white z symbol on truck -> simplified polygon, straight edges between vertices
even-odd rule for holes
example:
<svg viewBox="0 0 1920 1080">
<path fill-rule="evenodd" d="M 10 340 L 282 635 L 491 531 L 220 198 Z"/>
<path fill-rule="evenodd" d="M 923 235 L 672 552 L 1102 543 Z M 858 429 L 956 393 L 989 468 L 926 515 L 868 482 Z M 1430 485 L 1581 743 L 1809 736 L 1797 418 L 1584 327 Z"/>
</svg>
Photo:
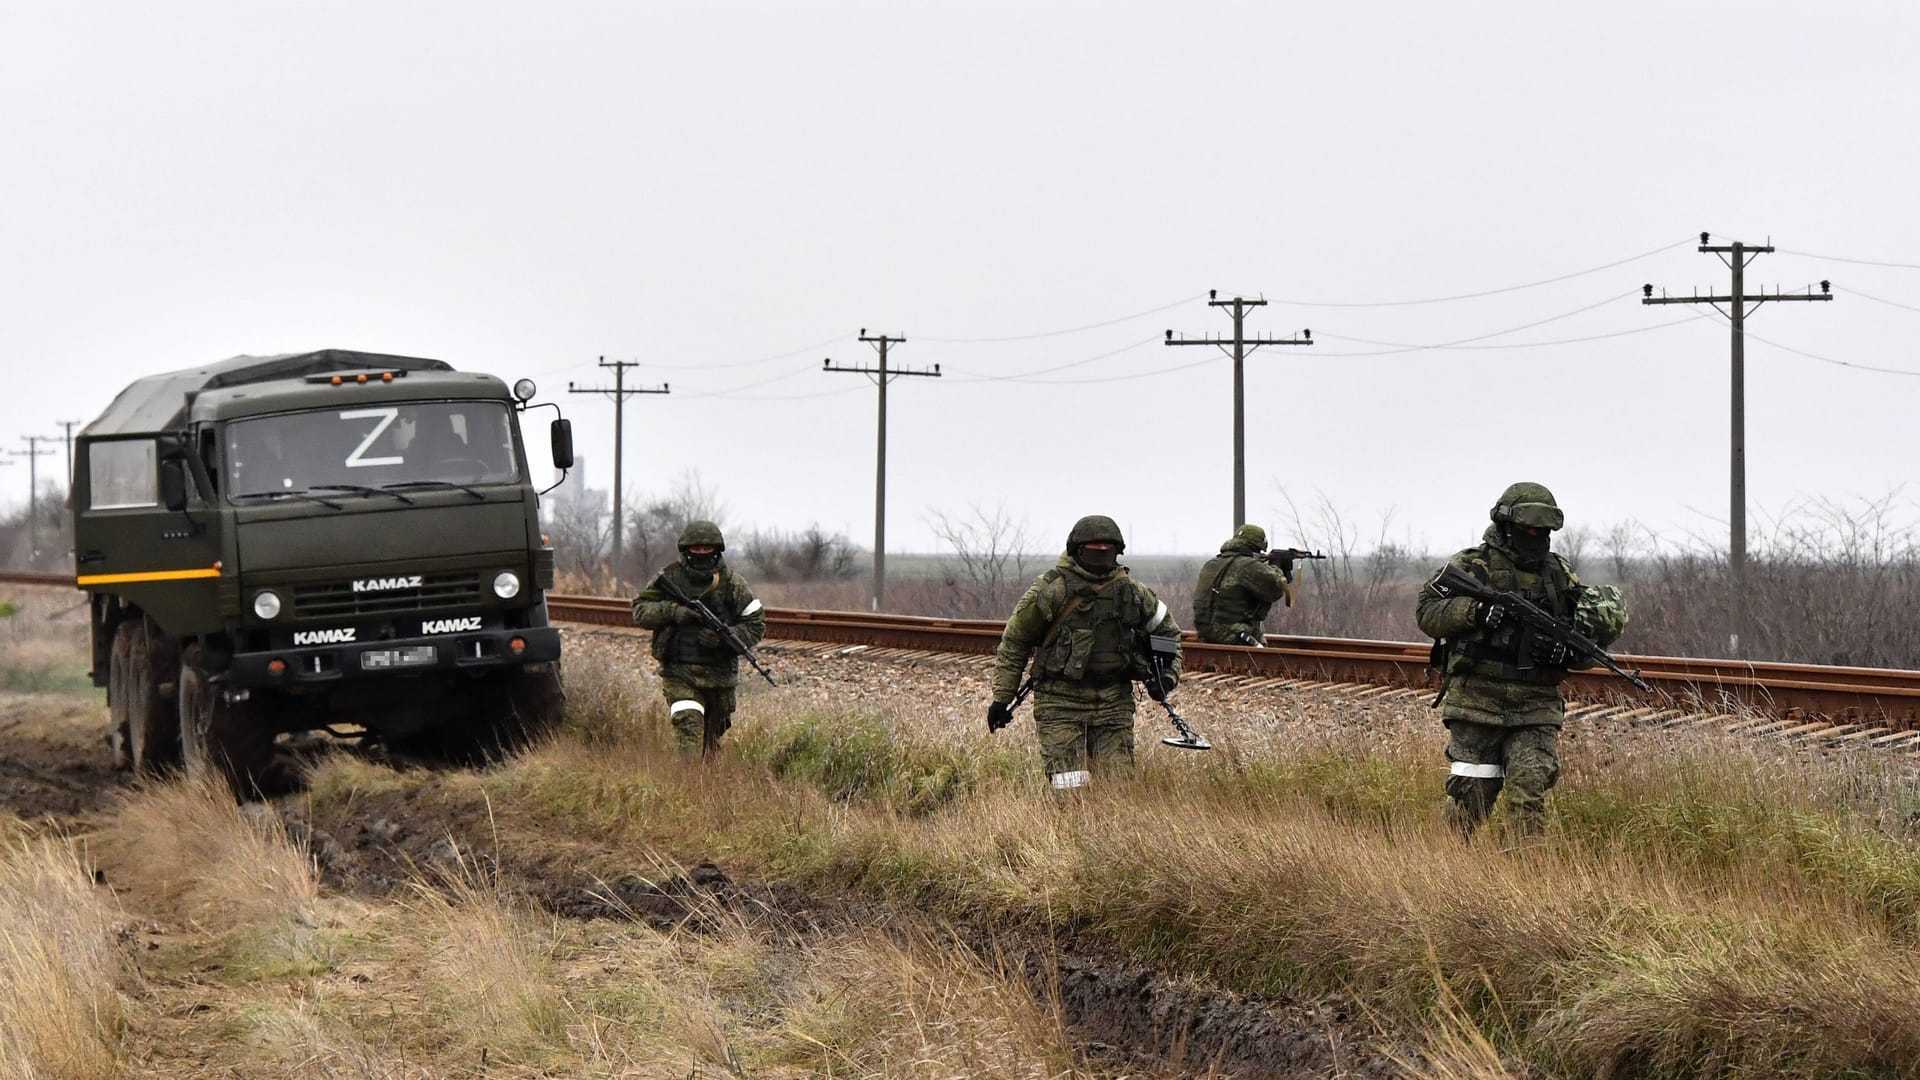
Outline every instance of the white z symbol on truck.
<svg viewBox="0 0 1920 1080">
<path fill-rule="evenodd" d="M 379 422 L 345 458 L 344 465 L 349 468 L 399 465 L 405 463 L 402 456 L 370 458 L 362 456 L 398 418 L 397 407 L 385 407 L 343 411 L 338 414 L 342 420 L 352 420 L 366 418 L 378 418 Z"/>
</svg>

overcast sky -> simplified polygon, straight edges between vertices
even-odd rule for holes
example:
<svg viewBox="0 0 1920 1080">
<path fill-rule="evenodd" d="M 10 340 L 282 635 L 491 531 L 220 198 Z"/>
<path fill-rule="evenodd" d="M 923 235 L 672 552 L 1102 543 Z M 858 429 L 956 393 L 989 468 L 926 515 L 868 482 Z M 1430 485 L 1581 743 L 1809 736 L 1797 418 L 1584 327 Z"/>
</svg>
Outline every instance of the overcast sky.
<svg viewBox="0 0 1920 1080">
<path fill-rule="evenodd" d="M 1267 298 L 1248 329 L 1283 337 L 1310 327 L 1315 346 L 1259 349 L 1247 363 L 1249 514 L 1289 540 L 1285 498 L 1437 553 L 1475 541 L 1502 486 L 1528 478 L 1554 488 L 1571 522 L 1723 537 L 1728 493 L 1728 326 L 1706 306 L 1642 307 L 1639 287 L 1727 289 L 1727 268 L 1695 247 L 1699 231 L 1780 248 L 1751 265 L 1747 282 L 1794 291 L 1831 278 L 1835 302 L 1763 305 L 1748 324 L 1749 478 L 1756 520 L 1811 498 L 1885 497 L 1914 518 L 1920 267 L 1920 242 L 1914 195 L 1917 8 L 1901 3 L 1330 4 L 954 3 L 52 3 L 0 2 L 0 273 L 1 445 L 94 418 L 129 379 L 233 355 L 338 347 L 416 354 L 538 383 L 571 417 L 594 487 L 610 482 L 613 406 L 565 386 L 603 383 L 597 356 L 637 361 L 632 383 L 673 391 L 628 402 L 627 490 L 664 491 L 693 470 L 726 501 L 730 526 L 823 527 L 872 541 L 875 391 L 862 376 L 821 373 L 821 360 L 871 365 L 859 329 L 907 337 L 891 361 L 945 373 L 890 385 L 889 549 L 932 550 L 928 511 L 1002 505 L 1049 549 L 1081 513 L 1115 515 L 1136 552 L 1211 551 L 1231 529 L 1231 361 L 1212 349 L 1162 347 L 1162 332 L 1228 333 L 1206 292 Z M 26 460 L 0 468 L 0 502 L 25 500 Z"/>
</svg>

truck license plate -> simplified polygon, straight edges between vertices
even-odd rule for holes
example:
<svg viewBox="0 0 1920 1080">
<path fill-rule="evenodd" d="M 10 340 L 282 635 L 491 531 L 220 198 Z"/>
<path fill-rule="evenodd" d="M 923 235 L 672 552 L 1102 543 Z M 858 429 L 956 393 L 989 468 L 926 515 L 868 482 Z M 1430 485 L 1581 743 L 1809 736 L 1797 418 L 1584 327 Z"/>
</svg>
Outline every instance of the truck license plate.
<svg viewBox="0 0 1920 1080">
<path fill-rule="evenodd" d="M 361 665 L 364 670 L 375 670 L 433 665 L 437 660 L 437 649 L 430 644 L 397 648 L 368 650 L 361 653 Z"/>
</svg>

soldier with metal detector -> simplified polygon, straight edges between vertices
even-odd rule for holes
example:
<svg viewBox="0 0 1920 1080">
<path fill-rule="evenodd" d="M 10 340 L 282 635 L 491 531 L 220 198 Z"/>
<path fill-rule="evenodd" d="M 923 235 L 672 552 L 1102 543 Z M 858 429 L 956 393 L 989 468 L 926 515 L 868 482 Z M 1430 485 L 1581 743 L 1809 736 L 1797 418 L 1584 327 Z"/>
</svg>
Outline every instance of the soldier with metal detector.
<svg viewBox="0 0 1920 1080">
<path fill-rule="evenodd" d="M 1035 700 L 1034 717 L 1047 777 L 1056 792 L 1087 786 L 1094 773 L 1125 771 L 1132 766 L 1134 754 L 1134 680 L 1145 682 L 1150 697 L 1164 704 L 1182 736 L 1166 743 L 1195 750 L 1210 748 L 1166 702 L 1180 675 L 1179 627 L 1151 589 L 1133 580 L 1117 559 L 1124 550 L 1123 533 L 1110 517 L 1095 515 L 1082 518 L 1072 527 L 1061 559 L 1033 583 L 1008 619 L 998 650 L 988 719 L 990 733 L 1009 725 L 1015 707 L 1031 692 Z M 1021 684 L 1030 656 L 1034 674 Z"/>
<path fill-rule="evenodd" d="M 715 523 L 695 520 L 686 525 L 678 540 L 680 560 L 663 569 L 654 582 L 631 602 L 633 623 L 653 630 L 651 653 L 656 658 L 677 746 L 685 752 L 715 753 L 735 711 L 739 661 L 743 658 L 772 685 L 773 678 L 751 649 L 767 632 L 761 604 L 742 577 L 724 562 L 724 535 Z"/>
<path fill-rule="evenodd" d="M 1460 831 L 1469 835 L 1485 820 L 1504 791 L 1509 818 L 1521 834 L 1537 833 L 1544 824 L 1545 796 L 1558 780 L 1557 740 L 1565 714 L 1560 684 L 1572 669 L 1603 666 L 1645 690 L 1648 684 L 1618 666 L 1603 649 L 1619 637 L 1627 622 L 1626 602 L 1617 586 L 1583 587 L 1566 560 L 1550 550 L 1552 532 L 1562 527 L 1565 518 L 1548 489 L 1535 483 L 1509 485 L 1491 510 L 1492 523 L 1479 546 L 1459 551 L 1419 593 L 1416 615 L 1421 630 L 1436 639 L 1432 662 L 1442 671 L 1442 689 L 1436 700 L 1449 733 L 1446 813 Z"/>
<path fill-rule="evenodd" d="M 1195 630 L 1201 642 L 1264 647 L 1264 622 L 1276 600 L 1293 606 L 1296 560 L 1325 559 L 1326 555 L 1295 548 L 1267 550 L 1267 532 L 1257 525 L 1241 525 L 1219 551 L 1218 555 L 1202 566 L 1195 588 L 1194 605 Z"/>
</svg>

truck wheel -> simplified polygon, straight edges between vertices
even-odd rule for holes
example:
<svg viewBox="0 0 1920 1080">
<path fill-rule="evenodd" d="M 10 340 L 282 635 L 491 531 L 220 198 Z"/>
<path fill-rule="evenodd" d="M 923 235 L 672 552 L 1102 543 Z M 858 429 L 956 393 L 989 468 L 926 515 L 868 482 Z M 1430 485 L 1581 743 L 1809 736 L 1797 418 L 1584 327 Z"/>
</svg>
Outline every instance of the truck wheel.
<svg viewBox="0 0 1920 1080">
<path fill-rule="evenodd" d="M 222 780 L 240 799 L 258 797 L 274 789 L 274 731 L 267 724 L 257 701 L 228 702 L 200 666 L 199 646 L 190 646 L 182 658 L 179 681 L 179 717 L 182 749 L 188 775 L 195 778 L 212 777 Z"/>
<path fill-rule="evenodd" d="M 134 627 L 133 644 L 123 689 L 126 703 L 127 747 L 131 767 L 137 776 L 154 776 L 180 762 L 180 728 L 177 704 L 171 684 L 178 677 L 178 654 L 173 643 L 146 619 L 122 625 Z"/>
<path fill-rule="evenodd" d="M 514 751 L 548 737 L 559 727 L 563 716 L 565 696 L 557 661 L 543 671 L 519 670 L 508 676 L 508 691 L 494 724 L 495 739 L 504 750 Z"/>
<path fill-rule="evenodd" d="M 129 727 L 129 675 L 134 646 L 141 622 L 126 619 L 116 628 L 110 648 L 108 682 L 108 696 L 110 723 L 109 743 L 114 769 L 126 769 L 132 766 L 131 737 Z"/>
</svg>

